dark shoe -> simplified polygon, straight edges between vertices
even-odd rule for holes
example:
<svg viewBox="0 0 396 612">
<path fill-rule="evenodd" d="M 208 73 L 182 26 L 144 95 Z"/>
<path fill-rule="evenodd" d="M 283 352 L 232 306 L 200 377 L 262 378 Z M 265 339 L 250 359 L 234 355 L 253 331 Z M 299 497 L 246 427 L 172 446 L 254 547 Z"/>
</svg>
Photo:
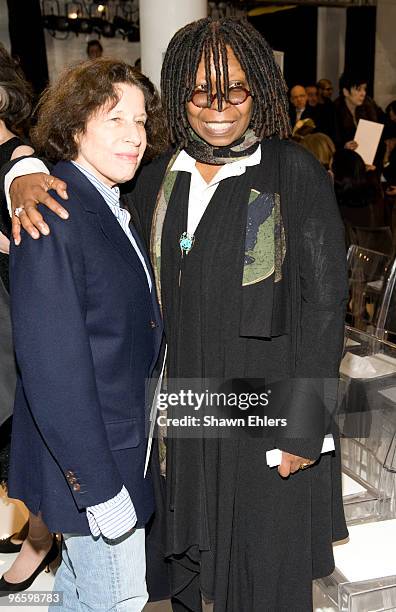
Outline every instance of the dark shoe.
<svg viewBox="0 0 396 612">
<path fill-rule="evenodd" d="M 7 538 L 1 539 L 0 540 L 0 553 L 16 553 L 20 551 L 22 546 L 22 542 L 21 544 L 16 544 L 11 541 L 13 537 L 14 538 L 16 537 L 20 534 L 15 533 Z"/>
<path fill-rule="evenodd" d="M 20 531 L 8 537 L 9 538 L 0 539 L 0 553 L 16 553 L 20 551 L 22 546 L 22 542 L 27 538 L 29 529 L 29 521 L 26 521 Z M 16 544 L 12 542 L 12 538 L 18 539 L 22 541 L 21 544 Z"/>
<path fill-rule="evenodd" d="M 17 583 L 8 583 L 3 575 L 0 580 L 0 597 L 5 596 L 10 593 L 13 593 L 23 591 L 29 588 L 40 573 L 45 570 L 48 574 L 50 570 L 49 565 L 57 558 L 59 550 L 55 534 L 53 537 L 52 545 L 45 557 L 33 573 L 24 581 Z"/>
</svg>

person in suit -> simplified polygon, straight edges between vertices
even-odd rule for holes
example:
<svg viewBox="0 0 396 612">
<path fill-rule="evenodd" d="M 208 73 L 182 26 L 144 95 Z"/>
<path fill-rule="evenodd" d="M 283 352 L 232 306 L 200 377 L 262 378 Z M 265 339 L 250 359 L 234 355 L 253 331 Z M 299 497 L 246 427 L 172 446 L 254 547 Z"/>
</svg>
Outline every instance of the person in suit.
<svg viewBox="0 0 396 612">
<path fill-rule="evenodd" d="M 316 107 L 318 103 L 318 90 L 316 85 L 315 84 L 311 84 L 311 85 L 306 86 L 305 90 L 307 95 L 308 105 L 314 107 Z"/>
<path fill-rule="evenodd" d="M 318 93 L 318 103 L 323 104 L 328 101 L 331 101 L 333 92 L 333 86 L 331 81 L 325 78 L 323 78 L 318 81 L 316 85 Z"/>
<path fill-rule="evenodd" d="M 162 334 L 162 326 L 150 264 L 127 211 L 120 206 L 118 185 L 132 179 L 145 153 L 147 137 L 150 147 L 160 127 L 159 100 L 150 81 L 125 62 L 99 59 L 69 69 L 43 96 L 33 137 L 35 149 L 56 163 L 52 171 L 69 185 L 69 205 L 73 215 L 66 224 L 49 212 L 46 216 L 54 231 L 41 242 L 27 241 L 11 249 L 11 293 L 14 342 L 19 369 L 11 446 L 10 495 L 23 501 L 32 512 L 39 513 L 51 531 L 63 533 L 62 562 L 55 578 L 55 592 L 63 592 L 63 610 L 121 609 L 140 612 L 148 599 L 145 578 L 145 524 L 153 513 L 153 496 L 150 476 L 144 477 L 146 410 L 146 383 L 157 360 Z"/>
<path fill-rule="evenodd" d="M 318 94 L 318 103 L 316 108 L 318 115 L 318 132 L 324 133 L 334 141 L 336 132 L 335 119 L 335 111 L 334 104 L 332 100 L 333 87 L 330 80 L 323 78 L 318 81 L 316 85 Z"/>
<path fill-rule="evenodd" d="M 302 119 L 311 119 L 315 122 L 317 115 L 316 111 L 314 106 L 309 105 L 308 101 L 308 97 L 307 93 L 305 89 L 302 85 L 296 85 L 290 89 L 290 121 L 293 128 L 297 122 Z"/>
</svg>

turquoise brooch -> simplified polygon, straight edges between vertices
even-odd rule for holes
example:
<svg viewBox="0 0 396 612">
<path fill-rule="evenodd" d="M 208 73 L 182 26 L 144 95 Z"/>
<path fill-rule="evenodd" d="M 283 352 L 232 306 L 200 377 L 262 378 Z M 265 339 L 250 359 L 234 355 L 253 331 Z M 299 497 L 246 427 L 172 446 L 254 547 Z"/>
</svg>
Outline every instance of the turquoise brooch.
<svg viewBox="0 0 396 612">
<path fill-rule="evenodd" d="M 185 232 L 180 236 L 179 243 L 182 253 L 183 253 L 187 255 L 189 253 L 193 246 L 195 241 L 195 237 L 187 232 Z"/>
</svg>

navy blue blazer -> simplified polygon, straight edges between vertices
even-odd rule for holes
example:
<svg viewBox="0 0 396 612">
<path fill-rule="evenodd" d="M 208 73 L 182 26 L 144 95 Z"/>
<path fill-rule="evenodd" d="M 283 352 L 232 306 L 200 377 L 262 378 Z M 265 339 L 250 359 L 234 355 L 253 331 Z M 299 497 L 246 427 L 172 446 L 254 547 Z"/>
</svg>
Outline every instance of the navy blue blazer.
<svg viewBox="0 0 396 612">
<path fill-rule="evenodd" d="M 19 247 L 12 247 L 10 256 L 11 304 L 15 350 L 20 371 L 15 400 L 9 483 L 9 496 L 22 500 L 35 515 L 40 511 L 50 531 L 90 534 L 85 508 L 112 498 L 126 485 L 135 507 L 139 526 L 145 524 L 153 512 L 153 497 L 150 477 L 143 478 L 146 447 L 146 382 L 156 364 L 162 337 L 162 325 L 154 287 L 150 293 L 144 269 L 132 245 L 105 201 L 84 175 L 71 162 L 59 162 L 52 173 L 67 182 L 69 198 L 66 205 L 71 217 L 65 222 L 43 207 L 39 206 L 51 229 L 51 234 L 35 242 L 25 235 Z M 131 228 L 150 269 L 150 264 L 136 232 Z"/>
</svg>

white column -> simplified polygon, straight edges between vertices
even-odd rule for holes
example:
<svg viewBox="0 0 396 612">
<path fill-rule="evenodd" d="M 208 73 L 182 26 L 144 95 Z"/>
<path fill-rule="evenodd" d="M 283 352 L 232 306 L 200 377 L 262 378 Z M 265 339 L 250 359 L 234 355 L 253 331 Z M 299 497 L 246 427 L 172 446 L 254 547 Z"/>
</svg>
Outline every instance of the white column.
<svg viewBox="0 0 396 612">
<path fill-rule="evenodd" d="M 9 53 L 10 51 L 10 44 L 8 26 L 8 13 L 7 0 L 0 0 L 0 40 Z"/>
<path fill-rule="evenodd" d="M 376 32 L 375 69 L 374 92 L 375 101 L 381 106 L 385 108 L 387 104 L 396 98 L 396 81 L 395 77 L 396 71 L 396 0 L 378 0 L 377 5 Z"/>
<path fill-rule="evenodd" d="M 142 71 L 151 79 L 158 88 L 160 84 L 160 75 L 163 57 L 170 40 L 178 29 L 191 22 L 207 16 L 208 5 L 206 0 L 140 0 L 140 28 Z"/>
<path fill-rule="evenodd" d="M 344 69 L 345 57 L 346 15 L 346 9 L 342 8 L 318 7 L 318 14 L 317 43 L 317 80 L 324 78 L 328 79 L 333 82 L 334 92 L 334 97 L 338 97 L 338 81 L 340 76 Z"/>
</svg>

